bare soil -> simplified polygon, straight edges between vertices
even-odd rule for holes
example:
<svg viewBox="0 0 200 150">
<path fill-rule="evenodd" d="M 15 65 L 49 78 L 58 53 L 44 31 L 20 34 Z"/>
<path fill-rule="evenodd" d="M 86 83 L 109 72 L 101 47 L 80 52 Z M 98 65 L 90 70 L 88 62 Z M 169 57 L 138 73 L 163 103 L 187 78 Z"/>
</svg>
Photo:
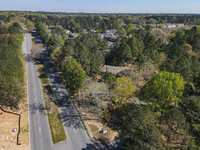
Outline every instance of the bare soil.
<svg viewBox="0 0 200 150">
<path fill-rule="evenodd" d="M 109 130 L 109 134 L 102 135 L 101 130 L 102 132 L 103 128 L 105 128 L 109 128 L 102 124 L 103 123 L 98 120 L 98 119 L 94 114 L 85 112 L 83 108 L 81 107 L 80 106 L 80 110 L 85 119 L 87 123 L 87 124 L 92 125 L 93 125 L 99 128 L 99 130 L 95 132 L 93 132 L 93 134 L 96 139 L 100 139 L 104 138 L 108 139 L 109 142 L 113 141 L 118 135 L 118 132 L 115 131 L 110 129 L 110 127 Z"/>
<path fill-rule="evenodd" d="M 29 138 L 30 137 L 26 136 L 28 132 L 22 132 L 20 133 L 19 137 L 21 145 L 17 145 L 17 134 L 19 129 L 18 128 L 18 122 L 19 116 L 2 112 L 1 110 L 0 113 L 3 113 L 0 116 L 0 150 L 29 150 Z M 23 126 L 27 119 L 22 119 L 21 125 Z M 13 128 L 16 128 L 17 130 L 17 132 L 12 132 Z M 26 115 L 22 115 L 23 116 L 22 118 L 26 117 L 24 116 Z M 21 128 L 21 132 L 23 130 L 23 128 Z"/>
</svg>

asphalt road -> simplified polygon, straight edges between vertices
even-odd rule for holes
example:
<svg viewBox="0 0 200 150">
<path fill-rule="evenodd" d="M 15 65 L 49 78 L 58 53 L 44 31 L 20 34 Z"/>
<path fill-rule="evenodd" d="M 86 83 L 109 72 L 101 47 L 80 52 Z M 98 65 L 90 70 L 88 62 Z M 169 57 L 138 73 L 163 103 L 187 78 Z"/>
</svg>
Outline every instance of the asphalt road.
<svg viewBox="0 0 200 150">
<path fill-rule="evenodd" d="M 50 132 L 46 113 L 45 108 L 40 81 L 38 75 L 37 67 L 31 55 L 30 50 L 32 46 L 32 42 L 30 34 L 26 33 L 25 34 L 25 39 L 22 46 L 23 46 L 23 52 L 25 56 L 27 63 L 27 69 L 28 95 L 29 105 L 28 103 L 29 111 L 29 131 L 30 137 L 29 135 L 30 141 L 30 146 L 31 150 L 52 150 L 53 145 L 52 145 Z"/>
<path fill-rule="evenodd" d="M 88 147 L 91 145 L 91 142 L 88 136 L 75 109 L 68 96 L 68 94 L 66 90 L 64 84 L 63 86 L 62 80 L 56 70 L 52 65 L 50 62 L 50 58 L 48 57 L 48 53 L 46 49 L 44 49 L 42 55 L 43 62 L 51 85 L 55 98 L 56 96 L 57 105 L 59 109 L 60 114 L 64 125 L 64 127 L 67 133 L 67 149 L 70 150 L 77 150 L 92 149 Z"/>
</svg>

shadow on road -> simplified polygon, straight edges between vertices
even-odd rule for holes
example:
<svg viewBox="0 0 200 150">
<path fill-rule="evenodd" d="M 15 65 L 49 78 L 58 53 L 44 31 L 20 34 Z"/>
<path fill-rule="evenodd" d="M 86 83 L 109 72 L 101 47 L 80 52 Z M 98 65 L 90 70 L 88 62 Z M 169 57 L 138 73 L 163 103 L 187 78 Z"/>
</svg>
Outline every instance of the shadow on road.
<svg viewBox="0 0 200 150">
<path fill-rule="evenodd" d="M 115 140 L 111 143 L 106 143 L 102 141 L 98 141 L 98 143 L 96 140 L 92 140 L 92 143 L 91 144 L 87 144 L 87 147 L 86 148 L 82 148 L 82 150 L 123 150 L 122 145 L 116 140 Z"/>
<path fill-rule="evenodd" d="M 79 117 L 75 111 L 73 107 L 71 101 L 70 103 L 69 98 L 66 94 L 65 96 L 63 96 L 62 95 L 61 100 L 57 101 L 58 108 L 59 106 L 61 109 L 61 114 L 60 112 L 61 117 L 63 120 L 63 124 L 68 127 L 72 127 L 76 129 L 79 128 L 84 129 L 79 118 Z M 65 94 L 64 92 L 63 95 Z"/>
<path fill-rule="evenodd" d="M 37 111 L 41 114 L 45 115 L 47 113 L 45 111 L 46 109 L 44 105 L 45 104 L 39 103 L 32 103 L 34 104 L 30 104 L 29 107 L 29 111 L 30 111 L 32 115 L 36 113 Z"/>
<path fill-rule="evenodd" d="M 31 54 L 27 54 L 25 58 L 27 62 L 32 62 L 33 60 L 33 58 Z"/>
</svg>

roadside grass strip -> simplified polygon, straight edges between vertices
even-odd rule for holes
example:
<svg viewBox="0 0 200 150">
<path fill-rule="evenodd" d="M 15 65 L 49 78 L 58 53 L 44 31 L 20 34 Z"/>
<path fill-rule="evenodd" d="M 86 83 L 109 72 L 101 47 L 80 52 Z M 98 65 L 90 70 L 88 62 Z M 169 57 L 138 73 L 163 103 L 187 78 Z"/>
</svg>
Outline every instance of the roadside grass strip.
<svg viewBox="0 0 200 150">
<path fill-rule="evenodd" d="M 43 65 L 42 60 L 38 61 L 37 62 L 38 69 L 39 73 L 39 76 L 41 81 L 43 92 L 44 97 L 45 101 L 45 104 L 47 112 L 48 120 L 50 128 L 53 144 L 66 140 L 66 136 L 64 127 L 59 113 L 57 105 L 53 102 L 55 101 L 54 98 L 52 90 L 49 82 L 48 79 L 46 72 Z"/>
</svg>

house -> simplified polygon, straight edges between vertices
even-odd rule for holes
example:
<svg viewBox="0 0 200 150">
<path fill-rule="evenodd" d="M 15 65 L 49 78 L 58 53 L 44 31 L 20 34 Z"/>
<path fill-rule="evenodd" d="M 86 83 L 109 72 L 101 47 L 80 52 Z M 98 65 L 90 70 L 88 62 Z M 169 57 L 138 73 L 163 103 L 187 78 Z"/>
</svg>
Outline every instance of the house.
<svg viewBox="0 0 200 150">
<path fill-rule="evenodd" d="M 185 26 L 183 25 L 185 24 L 180 24 L 176 23 L 178 24 L 174 24 L 168 23 L 164 24 L 158 23 L 160 24 L 150 24 L 152 27 L 156 28 L 160 26 L 164 27 L 165 28 L 175 29 L 176 28 Z"/>
<path fill-rule="evenodd" d="M 176 27 L 183 27 L 185 25 L 183 24 L 176 24 Z"/>
<path fill-rule="evenodd" d="M 105 37 L 104 38 L 111 42 L 115 42 L 116 41 L 118 37 L 114 35 L 105 35 Z"/>
<path fill-rule="evenodd" d="M 89 30 L 92 32 L 96 33 L 96 30 Z"/>
<path fill-rule="evenodd" d="M 104 38 L 106 34 L 105 33 L 101 33 L 97 35 L 101 38 L 99 39 L 104 39 Z"/>
<path fill-rule="evenodd" d="M 171 29 L 176 28 L 176 24 L 174 24 L 168 23 L 163 26 L 170 28 Z"/>
<path fill-rule="evenodd" d="M 106 32 L 108 34 L 114 34 L 118 31 L 115 29 L 107 29 Z"/>
<path fill-rule="evenodd" d="M 69 38 L 75 38 L 79 35 L 77 33 L 69 33 Z"/>
<path fill-rule="evenodd" d="M 68 34 L 69 34 L 73 33 L 69 30 L 66 30 L 67 35 Z"/>
<path fill-rule="evenodd" d="M 125 70 L 130 70 L 131 68 L 126 67 L 122 67 L 114 66 L 104 65 L 100 70 L 100 72 L 104 73 L 105 72 L 110 72 L 116 75 L 118 73 Z"/>
</svg>

